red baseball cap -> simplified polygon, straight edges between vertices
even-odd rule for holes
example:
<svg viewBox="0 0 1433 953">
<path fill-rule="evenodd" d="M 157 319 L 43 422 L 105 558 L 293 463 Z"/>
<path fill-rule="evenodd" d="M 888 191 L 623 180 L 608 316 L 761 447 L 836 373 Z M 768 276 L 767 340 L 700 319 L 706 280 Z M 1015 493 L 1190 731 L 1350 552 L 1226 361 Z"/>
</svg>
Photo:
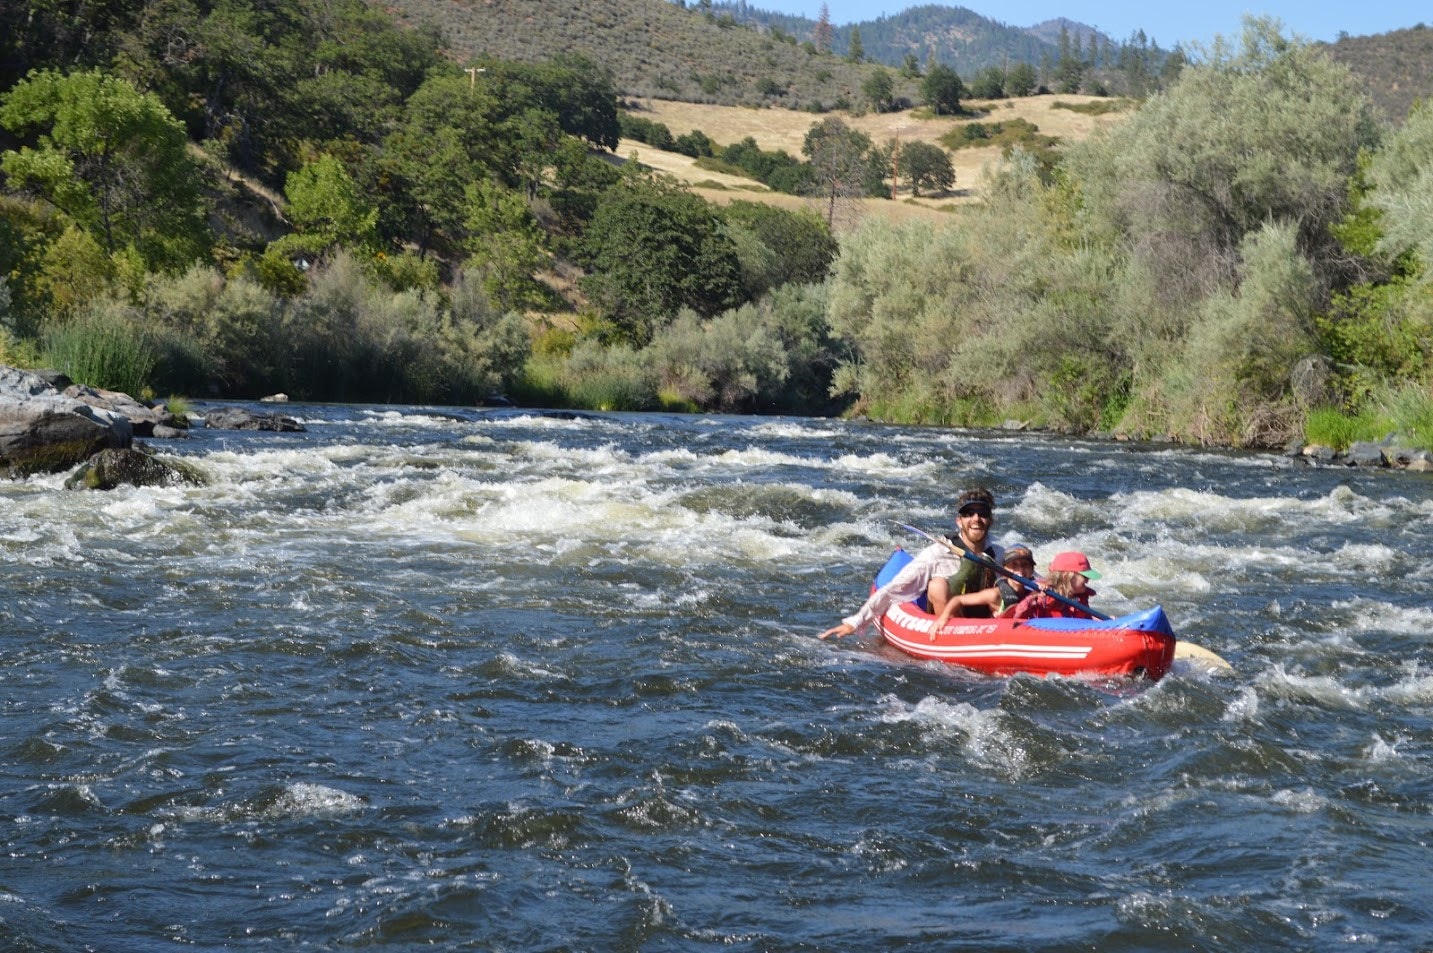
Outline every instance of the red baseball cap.
<svg viewBox="0 0 1433 953">
<path fill-rule="evenodd" d="M 1087 556 L 1080 552 L 1063 552 L 1056 555 L 1047 566 L 1048 570 L 1054 572 L 1074 572 L 1092 580 L 1101 578 L 1101 574 L 1092 568 Z"/>
</svg>

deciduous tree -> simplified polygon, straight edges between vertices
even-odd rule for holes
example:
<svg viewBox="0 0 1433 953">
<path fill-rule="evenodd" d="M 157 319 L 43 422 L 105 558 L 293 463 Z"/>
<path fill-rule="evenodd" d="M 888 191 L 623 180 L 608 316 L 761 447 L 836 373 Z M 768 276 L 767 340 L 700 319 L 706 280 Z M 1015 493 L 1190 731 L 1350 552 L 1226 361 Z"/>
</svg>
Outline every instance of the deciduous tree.
<svg viewBox="0 0 1433 953">
<path fill-rule="evenodd" d="M 287 214 L 296 231 L 295 241 L 316 253 L 335 246 L 343 246 L 351 249 L 374 248 L 378 210 L 359 191 L 353 179 L 337 158 L 325 154 L 289 175 L 286 182 Z"/>
<path fill-rule="evenodd" d="M 813 125 L 804 139 L 803 152 L 810 161 L 818 193 L 827 205 L 826 219 L 828 226 L 834 224 L 838 202 L 869 194 L 870 157 L 872 142 L 865 134 L 848 126 L 838 118 L 829 117 Z"/>
<path fill-rule="evenodd" d="M 0 122 L 19 135 L 33 136 L 32 144 L 2 154 L 0 164 L 13 187 L 32 188 L 92 234 L 109 255 L 130 247 L 150 268 L 181 268 L 207 253 L 208 242 L 197 162 L 188 153 L 185 131 L 155 95 L 141 93 L 127 82 L 96 71 L 67 74 L 45 71 L 31 74 L 5 95 Z"/>
<path fill-rule="evenodd" d="M 931 66 L 921 84 L 922 97 L 937 115 L 957 115 L 960 111 L 960 101 L 964 93 L 964 87 L 956 71 L 944 64 L 936 64 Z"/>
<path fill-rule="evenodd" d="M 955 175 L 949 155 L 944 149 L 927 142 L 916 140 L 903 145 L 898 154 L 898 161 L 902 177 L 911 185 L 912 195 L 919 196 L 922 189 L 934 191 L 947 191 L 955 184 Z"/>
<path fill-rule="evenodd" d="M 889 72 L 881 67 L 876 67 L 862 84 L 862 92 L 870 103 L 873 110 L 879 113 L 890 111 L 893 107 L 895 91 L 894 83 Z"/>
<path fill-rule="evenodd" d="M 645 345 L 656 328 L 672 320 L 679 309 L 685 306 L 707 317 L 741 301 L 740 265 L 733 245 L 722 231 L 719 217 L 704 199 L 660 181 L 632 176 L 605 193 L 582 240 L 580 253 L 592 272 L 583 282 L 593 301 L 627 340 Z"/>
</svg>

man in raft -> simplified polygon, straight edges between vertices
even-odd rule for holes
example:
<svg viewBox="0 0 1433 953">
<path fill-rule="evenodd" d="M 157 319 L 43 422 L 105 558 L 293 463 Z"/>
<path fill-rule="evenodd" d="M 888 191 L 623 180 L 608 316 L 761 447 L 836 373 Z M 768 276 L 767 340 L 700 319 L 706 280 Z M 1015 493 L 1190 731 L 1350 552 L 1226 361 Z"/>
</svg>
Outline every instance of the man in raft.
<svg viewBox="0 0 1433 953">
<path fill-rule="evenodd" d="M 857 632 L 878 619 L 893 605 L 927 596 L 929 612 L 940 615 L 950 597 L 989 588 L 993 583 L 990 571 L 977 563 L 952 553 L 945 545 L 933 543 L 922 550 L 886 584 L 875 591 L 856 613 L 846 618 L 838 625 L 820 633 L 819 638 L 840 637 Z M 1000 551 L 987 540 L 993 523 L 994 496 L 986 488 L 974 488 L 963 492 L 957 500 L 956 531 L 947 535 L 956 545 L 1000 563 Z"/>
</svg>

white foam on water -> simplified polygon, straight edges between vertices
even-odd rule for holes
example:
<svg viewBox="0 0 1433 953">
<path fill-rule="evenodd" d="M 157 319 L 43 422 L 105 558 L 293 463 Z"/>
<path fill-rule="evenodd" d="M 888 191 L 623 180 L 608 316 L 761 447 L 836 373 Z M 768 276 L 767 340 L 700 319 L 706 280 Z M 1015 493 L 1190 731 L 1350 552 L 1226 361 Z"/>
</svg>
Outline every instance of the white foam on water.
<svg viewBox="0 0 1433 953">
<path fill-rule="evenodd" d="M 652 465 L 685 467 L 696 464 L 702 461 L 703 457 L 695 452 L 684 448 L 675 448 L 645 454 L 642 458 L 643 462 Z"/>
<path fill-rule="evenodd" d="M 1370 743 L 1363 751 L 1364 758 L 1371 764 L 1385 764 L 1398 761 L 1404 757 L 1398 750 L 1398 744 L 1406 739 L 1398 738 L 1392 741 L 1386 740 L 1376 733 Z"/>
<path fill-rule="evenodd" d="M 1285 789 L 1276 792 L 1268 799 L 1274 804 L 1287 808 L 1295 813 L 1306 814 L 1317 813 L 1327 807 L 1330 803 L 1328 798 L 1308 789 L 1297 791 Z"/>
<path fill-rule="evenodd" d="M 860 837 L 850 848 L 851 854 L 865 862 L 871 873 L 878 875 L 893 873 L 905 869 L 910 863 L 897 852 L 883 846 L 867 837 Z"/>
<path fill-rule="evenodd" d="M 769 438 L 823 441 L 842 436 L 844 432 L 833 428 L 825 428 L 811 424 L 802 424 L 785 421 L 769 421 L 760 423 L 750 428 L 749 432 L 755 437 Z"/>
<path fill-rule="evenodd" d="M 879 452 L 868 455 L 844 454 L 831 460 L 828 465 L 833 469 L 844 470 L 860 474 L 868 474 L 886 479 L 906 479 L 934 472 L 940 465 L 934 462 L 923 462 L 909 465 L 900 463 L 896 458 L 887 453 Z"/>
<path fill-rule="evenodd" d="M 1349 687 L 1331 676 L 1306 676 L 1289 672 L 1281 665 L 1275 665 L 1272 669 L 1262 674 L 1257 681 L 1260 690 L 1268 696 L 1294 702 L 1306 703 L 1337 710 L 1363 710 L 1366 706 L 1367 689 Z"/>
<path fill-rule="evenodd" d="M 1253 687 L 1245 686 L 1229 701 L 1222 719 L 1227 722 L 1238 722 L 1251 723 L 1257 721 L 1260 706 L 1258 693 Z"/>
<path fill-rule="evenodd" d="M 297 782 L 287 786 L 275 801 L 263 813 L 265 817 L 280 818 L 349 814 L 362 810 L 366 804 L 362 798 L 323 784 L 304 782 Z"/>
<path fill-rule="evenodd" d="M 619 420 L 588 412 L 582 412 L 572 415 L 545 413 L 521 413 L 485 416 L 473 422 L 478 428 L 497 432 L 516 431 L 587 432 L 618 431 L 627 433 L 652 429 L 650 425 L 634 423 L 632 419 Z"/>
<path fill-rule="evenodd" d="M 779 466 L 808 466 L 810 462 L 798 456 L 757 447 L 747 447 L 739 450 L 728 450 L 705 459 L 728 468 L 741 468 L 760 469 Z"/>
<path fill-rule="evenodd" d="M 366 427 L 378 430 L 385 429 L 427 429 L 447 431 L 458 425 L 467 425 L 467 421 L 455 421 L 453 417 L 440 411 L 425 412 L 421 410 L 411 409 L 406 411 L 390 410 L 381 411 L 363 410 L 350 424 L 356 427 Z"/>
<path fill-rule="evenodd" d="M 975 762 L 1008 777 L 1018 777 L 1026 771 L 1030 757 L 1020 744 L 1012 739 L 1004 723 L 1004 714 L 997 708 L 983 710 L 964 702 L 954 702 L 929 696 L 912 705 L 894 696 L 885 696 L 878 701 L 881 713 L 878 720 L 888 723 L 911 722 L 941 734 L 958 733 L 964 736 L 962 747 Z"/>
<path fill-rule="evenodd" d="M 1433 674 L 1423 673 L 1416 661 L 1403 664 L 1404 674 L 1396 682 L 1383 688 L 1382 693 L 1383 698 L 1391 703 L 1412 708 L 1433 705 Z"/>
<path fill-rule="evenodd" d="M 1433 607 L 1423 606 L 1405 606 L 1364 598 L 1331 602 L 1328 607 L 1330 614 L 1337 619 L 1341 627 L 1356 633 L 1377 632 L 1413 636 L 1433 641 Z"/>
<path fill-rule="evenodd" d="M 1010 508 L 1012 515 L 1041 535 L 1063 531 L 1079 516 L 1092 517 L 1100 515 L 1104 509 L 1102 505 L 1083 502 L 1071 495 L 1052 489 L 1037 481 L 1031 484 Z M 997 518 L 1001 515 L 1000 510 L 1008 502 L 997 498 Z"/>
</svg>

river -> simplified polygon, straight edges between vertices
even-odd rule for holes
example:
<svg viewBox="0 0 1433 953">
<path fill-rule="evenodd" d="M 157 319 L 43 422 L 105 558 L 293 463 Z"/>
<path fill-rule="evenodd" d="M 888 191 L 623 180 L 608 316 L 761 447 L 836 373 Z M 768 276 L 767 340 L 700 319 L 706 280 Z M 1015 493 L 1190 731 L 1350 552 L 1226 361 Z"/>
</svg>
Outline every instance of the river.
<svg viewBox="0 0 1433 953">
<path fill-rule="evenodd" d="M 1273 456 L 822 420 L 290 405 L 306 434 L 207 431 L 157 446 L 205 472 L 208 486 L 67 492 L 61 475 L 0 484 L 1 611 L 0 948 L 23 951 L 336 950 L 629 951 L 1110 951 L 1433 949 L 1433 888 L 1426 879 L 1433 822 L 1433 479 L 1417 474 L 1308 468 Z M 943 529 L 956 493 L 978 483 L 997 494 L 995 540 L 1031 543 L 1042 565 L 1060 549 L 1084 549 L 1103 573 L 1094 606 L 1114 615 L 1161 603 L 1180 635 L 1227 658 L 1232 676 L 1180 667 L 1157 684 L 990 678 L 896 656 L 869 633 L 832 643 L 814 637 L 860 603 L 873 573 L 895 545 L 920 547 L 892 521 Z"/>
</svg>

